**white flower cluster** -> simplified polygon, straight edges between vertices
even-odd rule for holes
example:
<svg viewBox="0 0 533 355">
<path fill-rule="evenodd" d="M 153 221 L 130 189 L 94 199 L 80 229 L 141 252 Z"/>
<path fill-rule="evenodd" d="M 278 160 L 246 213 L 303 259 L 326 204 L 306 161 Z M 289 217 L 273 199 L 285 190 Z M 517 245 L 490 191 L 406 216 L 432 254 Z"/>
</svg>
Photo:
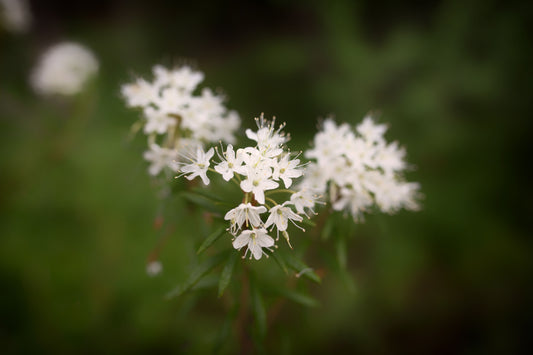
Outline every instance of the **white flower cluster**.
<svg viewBox="0 0 533 355">
<path fill-rule="evenodd" d="M 32 18 L 29 8 L 28 2 L 25 0 L 0 0 L 0 21 L 8 31 L 19 33 L 25 32 L 29 29 L 31 24 Z"/>
<path fill-rule="evenodd" d="M 179 164 L 179 172 L 190 180 L 198 176 L 207 185 L 210 181 L 207 175 L 208 170 L 219 173 L 226 182 L 234 179 L 244 193 L 243 203 L 227 212 L 224 218 L 230 222 L 229 232 L 234 236 L 233 245 L 234 249 L 240 249 L 247 245 L 245 256 L 250 252 L 250 258 L 260 259 L 264 253 L 263 248 L 270 250 L 275 245 L 275 241 L 269 234 L 276 227 L 278 240 L 280 231 L 289 244 L 288 221 L 300 228 L 295 222 L 301 222 L 304 214 L 307 218 L 306 209 L 310 210 L 314 206 L 316 197 L 307 188 L 298 191 L 288 190 L 292 185 L 294 179 L 301 177 L 304 173 L 304 167 L 300 164 L 300 160 L 285 149 L 284 144 L 289 140 L 282 131 L 283 125 L 275 130 L 274 125 L 275 121 L 269 122 L 261 117 L 258 121 L 258 131 L 247 129 L 246 136 L 257 143 L 254 147 L 248 147 L 235 150 L 231 144 L 218 157 L 222 160 L 215 165 L 214 169 L 210 169 L 210 161 L 214 154 L 213 147 L 206 152 L 198 147 L 195 155 L 189 157 L 189 162 Z M 290 194 L 290 198 L 280 204 L 270 196 L 276 193 Z M 268 212 L 268 218 L 264 222 L 261 215 Z M 279 189 L 282 180 L 285 189 Z"/>
<path fill-rule="evenodd" d="M 169 70 L 157 64 L 153 69 L 154 79 L 151 83 L 140 77 L 132 83 L 122 85 L 121 91 L 128 106 L 142 109 L 143 115 L 143 132 L 149 136 L 149 150 L 145 152 L 144 158 L 152 164 L 149 169 L 150 175 L 157 175 L 166 167 L 171 167 L 174 160 L 178 160 L 184 151 L 203 147 L 204 143 L 223 141 L 232 144 L 235 140 L 234 133 L 240 126 L 240 119 L 236 111 L 228 111 L 223 103 L 224 98 L 214 94 L 209 88 L 204 88 L 199 95 L 194 95 L 195 90 L 204 77 L 202 72 L 192 70 L 188 65 L 175 69 Z"/>
<path fill-rule="evenodd" d="M 41 94 L 75 95 L 81 91 L 87 80 L 97 72 L 99 65 L 97 59 L 91 51 L 82 45 L 74 42 L 64 42 L 55 45 L 48 49 L 42 56 L 38 64 L 32 73 L 30 81 L 35 91 Z"/>
<path fill-rule="evenodd" d="M 314 148 L 305 152 L 305 157 L 317 160 L 308 166 L 308 170 L 302 185 L 321 193 L 329 192 L 329 197 L 334 210 L 349 210 L 354 219 L 358 219 L 364 211 L 375 204 L 382 212 L 393 213 L 402 208 L 414 210 L 418 208 L 416 200 L 420 186 L 416 183 L 405 182 L 401 174 L 407 167 L 405 160 L 405 150 L 395 142 L 388 144 L 383 136 L 387 129 L 386 125 L 375 124 L 371 117 L 367 116 L 356 128 L 356 134 L 347 123 L 337 125 L 331 118 L 324 121 L 323 128 L 314 138 Z"/>
</svg>

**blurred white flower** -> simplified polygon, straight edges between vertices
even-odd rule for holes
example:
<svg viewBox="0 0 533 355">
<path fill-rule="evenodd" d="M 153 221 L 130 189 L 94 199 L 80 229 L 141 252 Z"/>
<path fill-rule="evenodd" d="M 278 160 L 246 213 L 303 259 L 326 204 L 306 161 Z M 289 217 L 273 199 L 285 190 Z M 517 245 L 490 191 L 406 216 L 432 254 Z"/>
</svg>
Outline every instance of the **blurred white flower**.
<svg viewBox="0 0 533 355">
<path fill-rule="evenodd" d="M 291 195 L 290 199 L 291 203 L 296 209 L 297 213 L 302 214 L 309 218 L 305 211 L 306 208 L 314 214 L 313 208 L 317 202 L 319 197 L 312 189 L 306 188 L 302 188 L 297 192 Z"/>
<path fill-rule="evenodd" d="M 88 79 L 98 71 L 99 64 L 93 53 L 88 49 L 80 44 L 72 42 L 63 42 L 50 47 L 42 56 L 38 64 L 34 69 L 30 78 L 30 82 L 37 93 L 44 94 L 73 95 L 80 92 Z"/>
<path fill-rule="evenodd" d="M 160 261 L 156 260 L 157 261 L 152 261 L 147 264 L 146 269 L 148 276 L 152 277 L 156 276 L 162 272 L 163 267 Z"/>
<path fill-rule="evenodd" d="M 146 106 L 157 99 L 158 93 L 156 89 L 152 85 L 142 78 L 138 78 L 134 83 L 126 84 L 121 87 L 121 92 L 123 96 L 126 100 L 127 106 L 132 107 Z"/>
<path fill-rule="evenodd" d="M 203 88 L 200 94 L 195 94 L 198 86 L 204 79 L 204 74 L 185 65 L 174 69 L 169 69 L 157 64 L 153 69 L 154 78 L 151 82 L 139 77 L 131 83 L 122 85 L 121 92 L 128 107 L 138 108 L 142 110 L 142 119 L 141 124 L 144 132 L 148 137 L 149 144 L 159 141 L 161 146 L 168 149 L 176 149 L 183 157 L 183 141 L 188 141 L 187 145 L 194 141 L 192 145 L 203 148 L 205 144 L 223 141 L 227 143 L 235 143 L 235 133 L 240 126 L 240 118 L 236 112 L 228 110 L 224 105 L 224 97 L 216 94 L 208 88 Z M 233 171 L 226 169 L 225 177 L 230 179 Z"/>
<path fill-rule="evenodd" d="M 32 17 L 29 8 L 28 2 L 25 0 L 0 0 L 0 23 L 2 23 L 6 29 L 12 32 L 20 33 L 25 32 L 29 29 L 31 25 Z"/>
<path fill-rule="evenodd" d="M 314 147 L 305 152 L 305 157 L 316 160 L 310 164 L 301 186 L 322 193 L 329 192 L 329 197 L 333 210 L 348 210 L 356 220 L 371 207 L 375 205 L 382 211 L 388 213 L 393 213 L 402 208 L 414 210 L 418 208 L 417 198 L 419 194 L 419 184 L 404 182 L 402 174 L 407 167 L 405 160 L 405 150 L 399 146 L 396 141 L 388 145 L 383 136 L 387 129 L 387 125 L 378 124 L 368 115 L 356 128 L 356 133 L 346 124 L 337 125 L 332 119 L 328 119 L 323 123 L 323 128 L 314 138 Z M 295 203 L 296 208 L 299 212 L 305 205 Z M 309 202 L 306 207 L 311 207 Z"/>
<path fill-rule="evenodd" d="M 158 145 L 154 143 L 150 145 L 150 150 L 144 152 L 144 158 L 151 163 L 149 169 L 149 173 L 154 176 L 159 174 L 160 171 L 166 167 L 173 167 L 172 163 L 178 158 L 178 151 L 174 149 L 163 148 Z"/>
<path fill-rule="evenodd" d="M 177 123 L 176 119 L 160 111 L 156 110 L 152 107 L 149 106 L 144 109 L 144 114 L 147 119 L 146 123 L 144 127 L 144 133 L 148 134 L 153 133 L 163 134 L 174 127 Z"/>
</svg>

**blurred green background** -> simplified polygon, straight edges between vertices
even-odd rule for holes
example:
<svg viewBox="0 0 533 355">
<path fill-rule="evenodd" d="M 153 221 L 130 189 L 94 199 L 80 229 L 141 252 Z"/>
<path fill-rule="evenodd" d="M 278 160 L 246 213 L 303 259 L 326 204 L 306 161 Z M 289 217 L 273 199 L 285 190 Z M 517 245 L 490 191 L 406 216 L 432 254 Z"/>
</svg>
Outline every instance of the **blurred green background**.
<svg viewBox="0 0 533 355">
<path fill-rule="evenodd" d="M 408 161 L 416 167 L 407 178 L 421 183 L 424 196 L 422 212 L 370 216 L 356 228 L 349 245 L 349 269 L 357 291 L 351 294 L 335 274 L 325 272 L 323 284 L 309 288 L 322 306 L 311 309 L 289 304 L 266 336 L 268 353 L 503 353 L 527 353 L 531 348 L 531 232 L 530 151 L 532 10 L 528 2 L 466 1 L 417 2 L 287 1 L 97 1 L 53 1 L 31 1 L 34 24 L 27 34 L 0 33 L 0 353 L 209 353 L 223 321 L 224 307 L 215 290 L 205 290 L 200 298 L 188 297 L 167 301 L 163 295 L 186 277 L 195 245 L 189 237 L 206 231 L 183 212 L 180 200 L 162 204 L 158 198 L 159 187 L 150 180 L 142 155 L 146 142 L 140 135 L 129 141 L 128 131 L 138 114 L 125 108 L 118 89 L 137 74 L 148 75 L 154 64 L 192 63 L 206 74 L 205 86 L 222 89 L 228 98 L 227 106 L 240 112 L 244 127 L 253 127 L 253 118 L 262 112 L 286 122 L 293 149 L 304 149 L 312 139 L 319 118 L 333 114 L 338 122 L 358 123 L 369 110 L 381 112 L 380 121 L 389 123 L 388 140 L 399 140 L 408 150 Z M 43 48 L 64 39 L 77 40 L 92 49 L 100 60 L 100 73 L 85 93 L 71 100 L 38 98 L 28 85 L 28 76 Z M 164 272 L 153 279 L 144 273 L 148 257 L 159 246 Z M 305 262 L 320 269 L 320 261 L 308 256 Z M 153 221 L 164 214 L 163 226 L 157 229 Z M 232 341 L 223 349 L 232 353 Z"/>
</svg>

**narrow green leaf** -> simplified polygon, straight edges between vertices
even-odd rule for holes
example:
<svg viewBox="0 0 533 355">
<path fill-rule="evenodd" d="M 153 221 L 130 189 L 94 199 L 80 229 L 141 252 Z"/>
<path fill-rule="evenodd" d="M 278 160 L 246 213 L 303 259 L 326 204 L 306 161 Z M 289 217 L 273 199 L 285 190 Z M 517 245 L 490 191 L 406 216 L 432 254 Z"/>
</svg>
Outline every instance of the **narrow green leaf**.
<svg viewBox="0 0 533 355">
<path fill-rule="evenodd" d="M 191 291 L 195 291 L 205 289 L 209 289 L 215 287 L 218 283 L 219 279 L 218 275 L 212 274 L 208 274 L 210 275 L 206 275 L 199 280 L 195 285 L 190 288 Z"/>
<path fill-rule="evenodd" d="M 209 211 L 220 214 L 224 213 L 224 209 L 220 205 L 220 203 L 214 200 L 207 197 L 193 192 L 185 191 L 180 193 L 181 196 L 187 200 L 199 206 L 204 208 Z"/>
<path fill-rule="evenodd" d="M 340 268 L 339 272 L 339 276 L 342 282 L 346 288 L 349 294 L 354 295 L 356 292 L 356 288 L 355 283 L 352 276 L 348 271 L 348 270 Z"/>
<path fill-rule="evenodd" d="M 167 299 L 179 296 L 188 291 L 204 276 L 208 273 L 215 267 L 221 263 L 227 256 L 227 252 L 223 252 L 205 260 L 196 267 L 191 273 L 188 279 L 182 284 L 178 286 L 165 295 Z"/>
<path fill-rule="evenodd" d="M 192 193 L 202 196 L 217 203 L 221 203 L 225 201 L 219 196 L 215 194 L 210 190 L 206 190 L 205 188 L 201 188 L 197 187 L 192 189 Z"/>
<path fill-rule="evenodd" d="M 311 227 L 316 227 L 316 223 L 310 219 L 306 218 L 305 218 L 302 220 L 302 224 L 307 225 Z"/>
<path fill-rule="evenodd" d="M 335 224 L 334 215 L 330 215 L 325 223 L 321 233 L 321 236 L 322 240 L 326 240 L 329 239 L 333 232 Z"/>
<path fill-rule="evenodd" d="M 266 312 L 261 294 L 256 281 L 252 278 L 251 283 L 251 292 L 252 310 L 254 317 L 259 337 L 262 339 L 266 336 Z"/>
<path fill-rule="evenodd" d="M 336 254 L 338 263 L 340 269 L 346 269 L 347 261 L 347 249 L 345 237 L 343 235 L 339 235 L 337 238 L 335 246 L 336 250 Z"/>
<path fill-rule="evenodd" d="M 304 306 L 311 307 L 315 307 L 319 305 L 318 301 L 312 297 L 303 293 L 297 291 L 284 288 L 276 288 L 274 291 L 278 293 L 279 295 L 284 297 L 296 303 L 298 303 Z"/>
<path fill-rule="evenodd" d="M 219 282 L 218 297 L 221 297 L 229 284 L 232 276 L 236 261 L 237 261 L 239 254 L 237 251 L 232 250 L 232 251 L 222 271 Z"/>
<path fill-rule="evenodd" d="M 198 249 L 197 252 L 198 256 L 200 254 L 212 245 L 219 238 L 223 235 L 225 231 L 225 227 L 220 227 L 207 237 Z"/>
<path fill-rule="evenodd" d="M 297 272 L 297 277 L 304 276 L 312 281 L 316 283 L 320 283 L 321 279 L 313 270 L 313 269 L 308 266 L 302 261 L 293 255 L 287 253 L 283 253 L 283 257 L 290 268 Z"/>
<path fill-rule="evenodd" d="M 356 293 L 356 288 L 355 283 L 352 276 L 346 268 L 341 268 L 335 256 L 331 252 L 326 250 L 322 250 L 321 255 L 322 259 L 326 262 L 329 268 L 335 271 L 335 275 L 339 277 L 341 281 L 344 285 L 349 293 L 353 295 Z"/>
<path fill-rule="evenodd" d="M 268 253 L 270 254 L 268 255 L 273 257 L 273 258 L 283 271 L 288 275 L 289 272 L 288 267 L 282 255 L 282 254 L 276 252 L 276 251 Z"/>
</svg>

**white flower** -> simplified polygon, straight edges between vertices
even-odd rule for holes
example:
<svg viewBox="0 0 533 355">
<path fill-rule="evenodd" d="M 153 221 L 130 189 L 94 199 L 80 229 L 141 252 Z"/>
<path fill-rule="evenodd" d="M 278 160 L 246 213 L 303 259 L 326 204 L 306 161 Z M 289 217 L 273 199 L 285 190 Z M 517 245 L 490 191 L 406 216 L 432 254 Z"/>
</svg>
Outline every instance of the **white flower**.
<svg viewBox="0 0 533 355">
<path fill-rule="evenodd" d="M 383 179 L 382 183 L 379 189 L 377 189 L 375 196 L 376 202 L 381 210 L 387 213 L 393 213 L 402 208 L 405 208 L 411 210 L 418 210 L 419 206 L 416 200 L 420 187 L 418 183 L 412 183 L 400 182 L 390 179 Z"/>
<path fill-rule="evenodd" d="M 178 157 L 178 153 L 176 149 L 171 149 L 163 148 L 156 144 L 150 144 L 150 150 L 144 152 L 144 158 L 151 163 L 149 170 L 150 175 L 156 176 L 163 168 L 171 166 L 173 161 L 175 161 Z"/>
<path fill-rule="evenodd" d="M 264 119 L 264 115 L 262 113 L 259 118 L 256 118 L 256 122 L 258 127 L 258 131 L 254 132 L 248 128 L 245 132 L 248 138 L 257 142 L 257 147 L 263 157 L 271 158 L 280 155 L 284 150 L 280 147 L 288 141 L 288 137 L 284 135 L 281 131 L 285 125 L 280 125 L 277 130 L 274 129 L 275 123 L 275 117 L 271 122 Z"/>
<path fill-rule="evenodd" d="M 188 164 L 184 163 L 180 166 L 180 170 L 182 173 L 182 175 L 188 174 L 190 175 L 184 176 L 189 180 L 191 180 L 198 176 L 201 178 L 204 185 L 208 185 L 210 181 L 206 174 L 210 164 L 210 160 L 214 154 L 214 149 L 210 148 L 206 153 L 201 148 L 197 148 L 196 155 L 195 157 L 190 157 L 184 156 L 192 162 Z"/>
<path fill-rule="evenodd" d="M 278 231 L 286 231 L 288 226 L 288 220 L 292 221 L 296 225 L 293 221 L 300 222 L 303 220 L 303 217 L 293 212 L 291 208 L 286 206 L 288 202 L 286 202 L 281 205 L 276 205 L 269 210 L 270 214 L 265 224 L 265 228 L 267 228 L 271 225 L 275 225 Z"/>
<path fill-rule="evenodd" d="M 163 134 L 167 132 L 170 128 L 175 126 L 177 122 L 175 118 L 168 115 L 150 106 L 145 108 L 144 113 L 147 121 L 144 127 L 144 132 L 147 134 L 154 133 Z"/>
<path fill-rule="evenodd" d="M 313 208 L 317 202 L 318 196 L 314 194 L 312 189 L 307 188 L 303 188 L 303 189 L 291 195 L 290 200 L 291 204 L 295 206 L 297 212 L 306 215 L 309 219 L 309 217 L 305 212 L 305 208 L 309 209 L 314 214 Z"/>
<path fill-rule="evenodd" d="M 249 167 L 247 170 L 247 178 L 240 183 L 241 189 L 246 192 L 252 192 L 257 202 L 264 205 L 265 201 L 264 191 L 275 189 L 280 185 L 268 177 L 271 175 L 271 168 L 261 169 L 256 169 Z"/>
<path fill-rule="evenodd" d="M 372 143 L 383 141 L 383 136 L 387 129 L 387 126 L 382 124 L 382 125 L 375 124 L 371 116 L 366 116 L 361 123 L 357 126 L 357 130 L 363 137 L 367 142 Z"/>
<path fill-rule="evenodd" d="M 98 71 L 98 61 L 90 50 L 80 44 L 69 42 L 65 42 L 56 45 L 48 49 L 42 56 L 38 64 L 32 73 L 30 80 L 33 87 L 38 93 L 43 94 L 73 95 L 79 93 L 88 79 Z"/>
<path fill-rule="evenodd" d="M 134 83 L 122 85 L 121 90 L 121 94 L 125 97 L 128 107 L 138 107 L 147 106 L 157 98 L 158 92 L 157 88 L 142 78 L 138 78 Z"/>
<path fill-rule="evenodd" d="M 153 69 L 154 79 L 150 81 L 140 78 L 131 83 L 123 85 L 121 89 L 122 94 L 128 106 L 142 109 L 144 119 L 140 121 L 143 128 L 143 132 L 148 135 L 150 143 L 159 142 L 161 146 L 178 149 L 182 153 L 180 140 L 195 140 L 199 146 L 206 143 L 223 141 L 229 143 L 235 142 L 235 132 L 240 126 L 240 119 L 236 111 L 228 111 L 224 104 L 224 97 L 216 94 L 208 88 L 203 88 L 200 94 L 194 94 L 198 85 L 204 78 L 204 74 L 187 66 L 171 69 L 156 64 Z M 154 134 L 160 135 L 154 138 Z"/>
<path fill-rule="evenodd" d="M 158 95 L 153 98 L 152 102 L 157 108 L 159 112 L 169 115 L 177 115 L 181 116 L 189 105 L 192 98 L 187 94 L 185 95 L 174 87 L 170 87 L 161 89 L 156 87 L 158 91 Z"/>
<path fill-rule="evenodd" d="M 183 66 L 177 69 L 169 70 L 160 65 L 156 65 L 153 69 L 155 77 L 154 83 L 158 86 L 162 87 L 165 86 L 169 86 L 174 87 L 186 93 L 191 93 L 204 78 L 204 74 L 201 72 L 192 70 L 189 66 Z"/>
<path fill-rule="evenodd" d="M 332 204 L 333 209 L 339 211 L 345 209 L 349 209 L 354 219 L 357 220 L 361 217 L 361 214 L 367 210 L 373 203 L 373 199 L 369 192 L 365 190 L 358 191 L 349 188 L 343 187 L 339 193 L 339 198 L 335 201 Z"/>
<path fill-rule="evenodd" d="M 235 249 L 240 250 L 242 247 L 247 246 L 247 249 L 244 257 L 250 252 L 256 260 L 260 259 L 264 253 L 263 248 L 269 249 L 270 247 L 274 246 L 274 239 L 267 234 L 267 230 L 263 228 L 256 229 L 250 230 L 245 230 L 237 237 L 235 239 L 232 244 Z"/>
<path fill-rule="evenodd" d="M 146 271 L 148 275 L 148 276 L 153 277 L 157 275 L 162 272 L 163 267 L 161 263 L 162 262 L 155 260 L 157 261 L 151 261 L 146 267 Z"/>
<path fill-rule="evenodd" d="M 387 144 L 383 136 L 387 129 L 386 125 L 375 123 L 371 117 L 367 116 L 356 128 L 357 134 L 351 131 L 350 127 L 345 124 L 337 126 L 333 120 L 329 119 L 324 122 L 323 129 L 314 137 L 314 147 L 305 153 L 305 157 L 317 159 L 310 164 L 301 186 L 311 187 L 317 191 L 327 192 L 329 183 L 329 198 L 335 210 L 349 210 L 355 219 L 359 218 L 364 211 L 375 205 L 383 212 L 392 213 L 401 208 L 417 209 L 416 198 L 418 194 L 419 184 L 403 182 L 402 173 L 407 167 L 405 160 L 405 150 L 395 142 Z M 303 205 L 294 204 L 298 212 L 303 211 Z"/>
<path fill-rule="evenodd" d="M 0 0 L 0 23 L 3 23 L 6 28 L 10 31 L 19 33 L 27 31 L 30 27 L 32 19 L 27 0 Z"/>
<path fill-rule="evenodd" d="M 387 175 L 390 175 L 397 171 L 401 171 L 405 169 L 407 165 L 404 160 L 406 153 L 404 149 L 399 147 L 397 141 L 390 144 L 381 147 L 376 154 L 375 159 L 377 165 L 381 167 Z"/>
<path fill-rule="evenodd" d="M 248 228 L 248 226 L 258 227 L 263 224 L 260 215 L 268 210 L 263 206 L 253 206 L 249 203 L 245 204 L 241 203 L 239 206 L 227 212 L 223 219 L 231 221 L 231 228 L 230 230 L 233 234 L 245 224 Z"/>
<path fill-rule="evenodd" d="M 235 172 L 242 174 L 243 170 L 242 167 L 243 159 L 242 154 L 239 154 L 240 152 L 235 153 L 231 144 L 228 144 L 226 151 L 223 153 L 224 159 L 222 162 L 215 166 L 215 170 L 222 176 L 225 181 L 229 181 L 233 177 Z"/>
<path fill-rule="evenodd" d="M 290 160 L 290 154 L 287 154 L 275 164 L 274 169 L 272 176 L 274 180 L 282 179 L 286 188 L 290 187 L 292 183 L 292 179 L 297 178 L 303 175 L 303 170 L 299 166 L 300 160 L 296 159 Z"/>
</svg>

